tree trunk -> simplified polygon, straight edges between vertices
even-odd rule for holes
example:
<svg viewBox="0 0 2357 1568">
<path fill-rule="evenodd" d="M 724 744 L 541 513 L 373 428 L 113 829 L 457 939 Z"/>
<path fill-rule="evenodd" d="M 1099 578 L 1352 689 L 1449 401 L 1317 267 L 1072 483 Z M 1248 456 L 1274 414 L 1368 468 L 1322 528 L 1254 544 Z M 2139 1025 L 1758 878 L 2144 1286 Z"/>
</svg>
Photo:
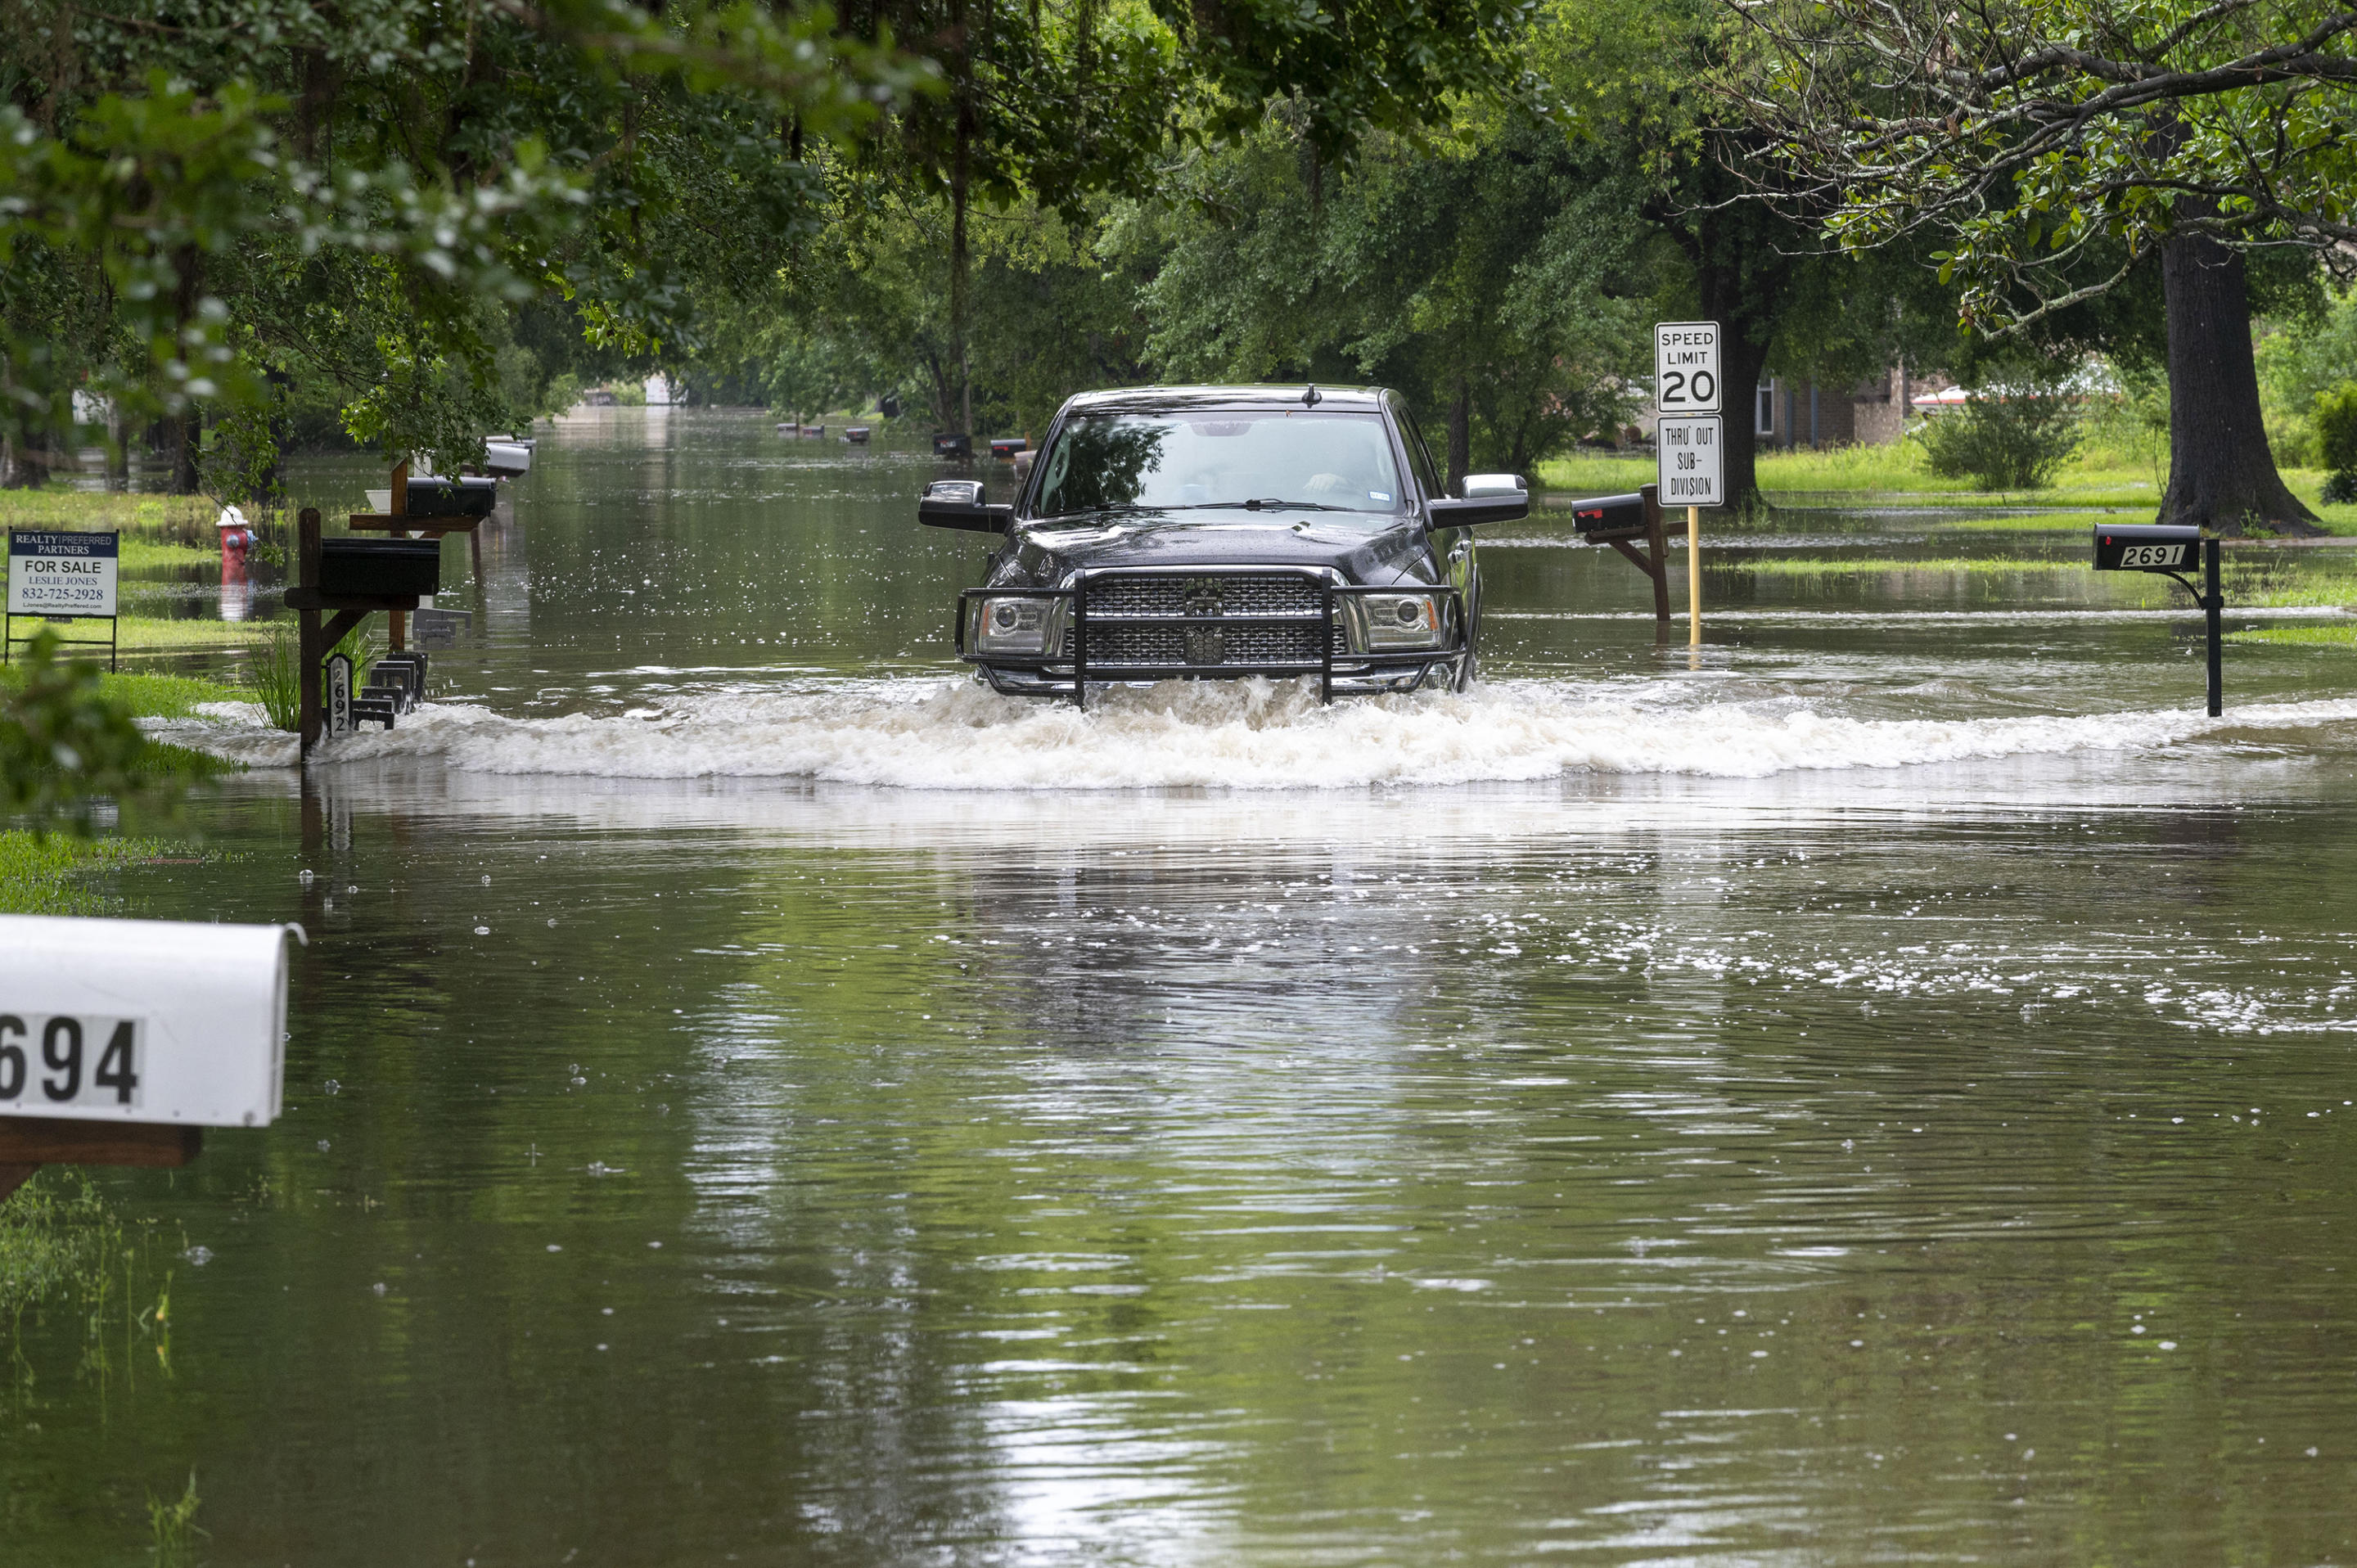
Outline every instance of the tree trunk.
<svg viewBox="0 0 2357 1568">
<path fill-rule="evenodd" d="M 167 416 L 165 422 L 170 467 L 167 493 L 181 495 L 195 494 L 199 486 L 199 455 L 201 437 L 201 417 L 195 408 L 191 407 L 178 414 Z"/>
<path fill-rule="evenodd" d="M 168 490 L 174 494 L 194 494 L 198 487 L 198 457 L 201 429 L 201 414 L 191 403 L 166 420 L 171 463 Z M 176 302 L 179 340 L 184 346 L 189 327 L 195 317 L 201 291 L 202 254 L 192 245 L 182 247 L 174 259 L 178 284 Z"/>
<path fill-rule="evenodd" d="M 109 398 L 106 403 L 106 430 L 105 488 L 112 491 L 128 490 L 129 486 L 129 449 L 130 433 L 123 417 L 119 400 Z"/>
<path fill-rule="evenodd" d="M 1752 338 L 1753 324 L 1743 320 L 1714 317 L 1720 320 L 1724 381 L 1722 399 L 1724 487 L 1729 514 L 1747 516 L 1768 509 L 1757 481 L 1757 388 L 1766 363 L 1766 345 Z M 1758 328 L 1764 338 L 1767 323 Z"/>
<path fill-rule="evenodd" d="M 1469 429 L 1470 402 L 1467 375 L 1459 369 L 1454 379 L 1448 424 L 1446 488 L 1451 495 L 1461 494 L 1463 482 L 1469 469 Z"/>
<path fill-rule="evenodd" d="M 975 130 L 973 35 L 967 24 L 964 5 L 961 3 L 952 11 L 958 49 L 954 136 L 952 172 L 952 220 L 951 241 L 950 316 L 953 367 L 959 387 L 962 434 L 973 435 L 968 309 L 968 220 L 971 150 Z"/>
<path fill-rule="evenodd" d="M 1720 324 L 1722 384 L 1721 396 L 1723 478 L 1727 515 L 1747 516 L 1768 510 L 1757 482 L 1756 390 L 1765 365 L 1768 344 L 1776 324 L 1770 318 L 1752 319 L 1752 309 L 1761 291 L 1745 289 L 1742 266 L 1696 255 L 1696 285 L 1704 317 Z"/>
<path fill-rule="evenodd" d="M 2264 428 L 2256 381 L 2243 255 L 2201 232 L 2178 232 L 2165 241 L 2162 249 L 2170 406 L 2170 473 L 2158 516 L 2162 523 L 2205 526 L 2222 535 L 2239 537 L 2253 525 L 2304 537 L 2321 533 L 2313 513 L 2287 490 L 2277 471 Z"/>
</svg>

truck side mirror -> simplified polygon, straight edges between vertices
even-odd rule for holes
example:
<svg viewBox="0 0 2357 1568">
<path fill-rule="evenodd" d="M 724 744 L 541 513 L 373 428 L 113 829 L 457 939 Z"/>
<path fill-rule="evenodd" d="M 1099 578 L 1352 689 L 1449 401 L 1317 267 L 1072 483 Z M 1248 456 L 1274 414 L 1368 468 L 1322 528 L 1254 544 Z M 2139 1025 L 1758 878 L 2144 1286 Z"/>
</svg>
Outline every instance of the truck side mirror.
<svg viewBox="0 0 2357 1568">
<path fill-rule="evenodd" d="M 1428 503 L 1433 527 L 1462 527 L 1520 520 L 1529 516 L 1529 498 L 1519 477 L 1512 474 L 1469 475 L 1462 487 L 1464 494 L 1458 498 L 1437 498 Z"/>
<path fill-rule="evenodd" d="M 1011 521 L 1014 508 L 1009 504 L 989 505 L 983 503 L 985 489 L 981 480 L 937 480 L 928 485 L 919 501 L 918 519 L 922 525 L 979 532 L 1004 532 Z"/>
</svg>

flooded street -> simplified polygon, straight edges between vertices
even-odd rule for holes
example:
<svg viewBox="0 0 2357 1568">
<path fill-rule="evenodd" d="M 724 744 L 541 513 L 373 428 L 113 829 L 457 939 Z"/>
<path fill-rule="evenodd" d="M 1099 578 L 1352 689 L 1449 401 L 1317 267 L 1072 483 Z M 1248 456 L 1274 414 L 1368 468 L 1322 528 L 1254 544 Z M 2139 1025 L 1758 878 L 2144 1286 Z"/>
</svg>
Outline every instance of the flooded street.
<svg viewBox="0 0 2357 1568">
<path fill-rule="evenodd" d="M 949 655 L 949 607 L 986 548 L 973 536 L 919 530 L 917 455 L 789 440 L 746 414 L 609 410 L 561 423 L 488 532 L 461 646 L 433 655 L 439 701 L 314 768 L 306 785 L 290 738 L 237 714 L 173 728 L 250 763 L 189 813 L 215 860 L 126 869 L 122 913 L 299 922 L 284 1115 L 267 1133 L 218 1132 L 185 1173 L 100 1173 L 101 1188 L 144 1241 L 96 1326 L 64 1314 L 17 1329 L 0 1408 L 0 1561 L 29 1565 L 151 1562 L 146 1507 L 195 1475 L 205 1561 L 225 1564 L 2339 1563 L 2357 1559 L 2357 647 L 2237 640 L 2226 652 L 2227 714 L 2202 715 L 2197 617 L 2158 579 L 2085 571 L 2087 517 L 2045 532 L 1957 525 L 1989 513 L 1794 510 L 1712 537 L 1708 647 L 1657 645 L 1645 581 L 1539 509 L 1483 544 L 1486 684 L 1323 709 L 1290 687 L 1158 687 L 1094 699 L 1087 714 L 977 691 Z M 2330 624 L 2352 602 L 2345 551 L 2233 556 L 2230 629 Z M 168 1357 L 140 1315 L 168 1293 Z M 446 586 L 468 582 L 466 542 L 447 542 Z"/>
</svg>

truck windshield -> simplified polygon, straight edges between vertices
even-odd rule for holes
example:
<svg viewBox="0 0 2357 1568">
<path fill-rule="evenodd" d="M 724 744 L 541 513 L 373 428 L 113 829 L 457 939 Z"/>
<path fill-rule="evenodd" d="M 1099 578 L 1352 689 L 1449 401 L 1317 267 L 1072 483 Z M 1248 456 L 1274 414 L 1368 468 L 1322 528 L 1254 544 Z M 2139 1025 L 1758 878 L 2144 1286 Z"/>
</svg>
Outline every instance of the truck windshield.
<svg viewBox="0 0 2357 1568">
<path fill-rule="evenodd" d="M 1036 513 L 1051 518 L 1106 510 L 1223 509 L 1259 506 L 1374 513 L 1396 513 L 1405 503 L 1390 441 L 1381 415 L 1370 413 L 1247 410 L 1081 415 L 1067 422 L 1045 459 Z"/>
</svg>

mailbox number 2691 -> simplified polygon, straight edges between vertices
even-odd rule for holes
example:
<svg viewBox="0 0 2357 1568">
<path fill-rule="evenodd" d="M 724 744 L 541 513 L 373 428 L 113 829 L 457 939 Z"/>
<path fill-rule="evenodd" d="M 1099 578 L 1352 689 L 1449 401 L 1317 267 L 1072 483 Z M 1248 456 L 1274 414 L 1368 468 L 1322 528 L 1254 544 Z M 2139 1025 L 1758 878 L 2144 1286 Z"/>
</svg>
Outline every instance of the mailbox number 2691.
<svg viewBox="0 0 2357 1568">
<path fill-rule="evenodd" d="M 2172 542 L 2154 544 L 2134 544 L 2123 546 L 2120 565 L 2125 568 L 2170 567 L 2183 564 L 2187 547 L 2183 544 Z"/>
<path fill-rule="evenodd" d="M 142 1029 L 138 1020 L 56 1015 L 32 1017 L 0 1012 L 0 1104 L 29 1103 L 102 1105 L 136 1104 Z"/>
</svg>

